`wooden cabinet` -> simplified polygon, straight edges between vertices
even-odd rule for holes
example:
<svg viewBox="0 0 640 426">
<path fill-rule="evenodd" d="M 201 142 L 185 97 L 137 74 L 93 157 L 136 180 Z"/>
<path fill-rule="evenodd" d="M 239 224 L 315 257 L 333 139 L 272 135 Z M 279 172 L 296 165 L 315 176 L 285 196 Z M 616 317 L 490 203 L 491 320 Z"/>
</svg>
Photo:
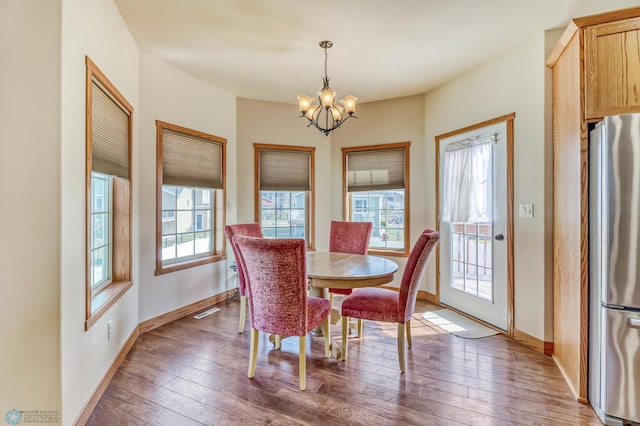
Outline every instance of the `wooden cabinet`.
<svg viewBox="0 0 640 426">
<path fill-rule="evenodd" d="M 578 400 L 587 403 L 589 292 L 589 261 L 588 138 L 589 123 L 599 121 L 603 116 L 625 113 L 640 112 L 640 8 L 632 8 L 573 19 L 546 63 L 552 70 L 553 98 L 554 224 L 554 358 Z"/>
<path fill-rule="evenodd" d="M 585 61 L 585 113 L 587 119 L 599 118 L 609 115 L 621 114 L 633 111 L 637 111 L 640 106 L 640 18 L 634 18 L 625 20 L 594 25 L 584 29 Z"/>
</svg>

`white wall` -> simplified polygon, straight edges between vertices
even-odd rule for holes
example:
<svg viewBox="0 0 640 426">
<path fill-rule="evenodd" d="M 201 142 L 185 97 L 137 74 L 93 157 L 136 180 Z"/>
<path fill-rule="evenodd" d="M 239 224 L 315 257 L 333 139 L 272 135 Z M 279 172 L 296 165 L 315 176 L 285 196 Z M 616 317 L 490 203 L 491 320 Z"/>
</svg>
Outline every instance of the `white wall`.
<svg viewBox="0 0 640 426">
<path fill-rule="evenodd" d="M 237 223 L 254 221 L 254 198 L 253 143 L 311 146 L 316 146 L 315 162 L 316 250 L 328 250 L 330 220 L 342 220 L 342 147 L 411 141 L 410 154 L 411 158 L 410 183 L 411 245 L 424 228 L 435 228 L 435 221 L 428 221 L 425 212 L 429 209 L 425 192 L 421 190 L 425 182 L 436 175 L 424 163 L 424 95 L 403 98 L 358 105 L 357 119 L 351 119 L 327 138 L 313 127 L 306 128 L 307 120 L 296 118 L 298 114 L 296 105 L 258 101 L 238 98 L 238 153 L 239 161 L 237 187 L 238 194 Z M 400 271 L 391 285 L 398 285 L 407 258 L 393 256 L 392 259 L 400 265 Z M 428 267 L 425 282 L 435 280 L 435 257 Z M 427 289 L 423 282 L 421 289 Z"/>
<path fill-rule="evenodd" d="M 138 324 L 138 257 L 135 252 L 140 243 L 138 228 L 139 221 L 138 204 L 134 199 L 133 220 L 133 287 L 103 316 L 88 331 L 84 331 L 85 309 L 85 160 L 85 55 L 89 56 L 114 85 L 133 106 L 133 160 L 132 177 L 134 194 L 138 192 L 139 134 L 139 51 L 112 0 L 62 0 L 62 21 L 65 27 L 62 33 L 61 122 L 61 153 L 60 157 L 61 175 L 61 254 L 62 396 L 64 425 L 73 422 L 115 359 L 123 344 Z M 110 340 L 107 339 L 107 323 L 113 319 L 114 332 Z"/>
<path fill-rule="evenodd" d="M 237 188 L 237 218 L 229 219 L 228 223 L 255 222 L 254 197 L 254 143 L 307 146 L 316 147 L 315 156 L 315 247 L 319 250 L 327 250 L 329 239 L 329 223 L 335 217 L 331 217 L 331 157 L 331 139 L 313 128 L 306 128 L 307 120 L 298 117 L 297 105 L 241 99 L 237 99 L 237 128 L 238 144 L 237 151 L 238 165 Z"/>
<path fill-rule="evenodd" d="M 515 327 L 534 337 L 547 341 L 552 341 L 552 319 L 545 315 L 547 296 L 552 290 L 552 280 L 549 256 L 544 255 L 552 252 L 552 240 L 550 230 L 545 220 L 552 212 L 550 201 L 551 181 L 547 178 L 552 172 L 552 165 L 546 152 L 551 148 L 550 141 L 545 141 L 545 122 L 544 117 L 545 87 L 544 83 L 545 67 L 544 33 L 540 32 L 527 43 L 505 54 L 437 89 L 426 95 L 425 129 L 427 144 L 433 148 L 435 136 L 500 116 L 515 112 L 514 129 L 514 195 Z M 517 214 L 519 203 L 534 203 L 534 217 L 530 219 L 519 218 Z M 426 151 L 425 164 L 435 164 L 435 150 L 431 148 Z M 430 203 L 435 203 L 435 185 L 427 186 Z"/>
<path fill-rule="evenodd" d="M 232 282 L 227 284 L 228 267 L 225 261 L 216 262 L 166 274 L 154 276 L 155 266 L 156 162 L 156 120 L 162 121 L 221 137 L 227 139 L 227 206 L 232 208 L 236 205 L 235 186 L 236 162 L 236 105 L 235 96 L 196 79 L 144 52 L 140 59 L 140 109 L 139 116 L 140 138 L 138 142 L 139 152 L 137 164 L 138 186 L 135 193 L 141 219 L 138 228 L 140 235 L 140 245 L 138 253 L 140 295 L 139 318 L 141 322 L 223 292 L 236 285 Z"/>
<path fill-rule="evenodd" d="M 4 198 L 0 210 L 0 300 L 0 335 L 3 341 L 0 356 L 0 414 L 3 420 L 7 410 L 53 410 L 61 414 L 60 378 L 60 253 L 60 179 L 60 66 L 61 2 L 53 0 L 43 2 L 36 0 L 1 0 L 0 5 L 0 125 L 3 134 L 0 138 L 0 187 Z"/>
<path fill-rule="evenodd" d="M 332 219 L 342 220 L 342 147 L 375 145 L 400 142 L 411 142 L 410 151 L 410 216 L 409 220 L 410 232 L 410 248 L 425 228 L 435 229 L 434 211 L 434 203 L 428 203 L 427 192 L 423 189 L 435 180 L 434 164 L 425 161 L 425 148 L 424 121 L 424 95 L 419 95 L 377 102 L 363 103 L 357 107 L 357 119 L 351 119 L 332 134 L 331 171 L 331 181 Z M 435 255 L 427 266 L 420 290 L 435 289 Z M 406 261 L 406 257 L 388 257 L 400 265 L 399 272 L 395 274 L 393 285 L 399 284 Z"/>
</svg>

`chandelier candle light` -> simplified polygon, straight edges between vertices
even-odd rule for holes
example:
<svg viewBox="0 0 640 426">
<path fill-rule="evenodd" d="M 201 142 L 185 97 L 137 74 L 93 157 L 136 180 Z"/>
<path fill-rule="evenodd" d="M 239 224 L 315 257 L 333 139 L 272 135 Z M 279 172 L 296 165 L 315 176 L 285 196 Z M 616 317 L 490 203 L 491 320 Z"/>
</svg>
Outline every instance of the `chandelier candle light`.
<svg viewBox="0 0 640 426">
<path fill-rule="evenodd" d="M 335 90 L 331 89 L 329 85 L 329 79 L 327 75 L 327 49 L 332 47 L 333 43 L 330 41 L 320 41 L 319 46 L 325 50 L 325 73 L 322 90 L 318 92 L 318 100 L 320 105 L 313 104 L 313 98 L 303 94 L 297 95 L 298 104 L 301 115 L 309 121 L 308 127 L 312 125 L 327 136 L 342 125 L 348 118 L 358 118 L 354 115 L 356 108 L 356 103 L 358 98 L 350 95 L 339 101 L 341 105 L 334 105 L 336 94 Z"/>
</svg>

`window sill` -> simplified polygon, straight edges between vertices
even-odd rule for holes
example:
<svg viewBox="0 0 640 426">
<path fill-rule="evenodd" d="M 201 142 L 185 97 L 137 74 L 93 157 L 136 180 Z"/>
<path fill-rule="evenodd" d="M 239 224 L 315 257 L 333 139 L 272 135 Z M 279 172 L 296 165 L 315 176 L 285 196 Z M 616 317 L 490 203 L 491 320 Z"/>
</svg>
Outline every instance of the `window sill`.
<svg viewBox="0 0 640 426">
<path fill-rule="evenodd" d="M 96 323 L 101 316 L 108 311 L 111 306 L 125 294 L 128 289 L 132 287 L 132 281 L 117 281 L 110 284 L 91 298 L 91 312 L 85 322 L 85 331 L 87 331 L 92 325 Z"/>
<path fill-rule="evenodd" d="M 186 269 L 197 266 L 201 265 L 220 261 L 226 259 L 226 256 L 222 255 L 212 255 L 206 257 L 188 261 L 170 264 L 164 266 L 160 265 L 156 266 L 155 275 L 160 275 Z"/>
</svg>

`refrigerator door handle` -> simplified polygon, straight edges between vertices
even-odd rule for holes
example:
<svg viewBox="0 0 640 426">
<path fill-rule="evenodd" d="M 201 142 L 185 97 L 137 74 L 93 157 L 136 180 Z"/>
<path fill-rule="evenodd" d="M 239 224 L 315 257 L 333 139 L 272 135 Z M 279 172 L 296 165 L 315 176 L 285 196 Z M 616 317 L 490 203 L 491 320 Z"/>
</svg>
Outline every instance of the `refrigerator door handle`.
<svg viewBox="0 0 640 426">
<path fill-rule="evenodd" d="M 628 321 L 630 326 L 636 327 L 640 327 L 640 319 L 638 318 L 629 318 Z"/>
</svg>

